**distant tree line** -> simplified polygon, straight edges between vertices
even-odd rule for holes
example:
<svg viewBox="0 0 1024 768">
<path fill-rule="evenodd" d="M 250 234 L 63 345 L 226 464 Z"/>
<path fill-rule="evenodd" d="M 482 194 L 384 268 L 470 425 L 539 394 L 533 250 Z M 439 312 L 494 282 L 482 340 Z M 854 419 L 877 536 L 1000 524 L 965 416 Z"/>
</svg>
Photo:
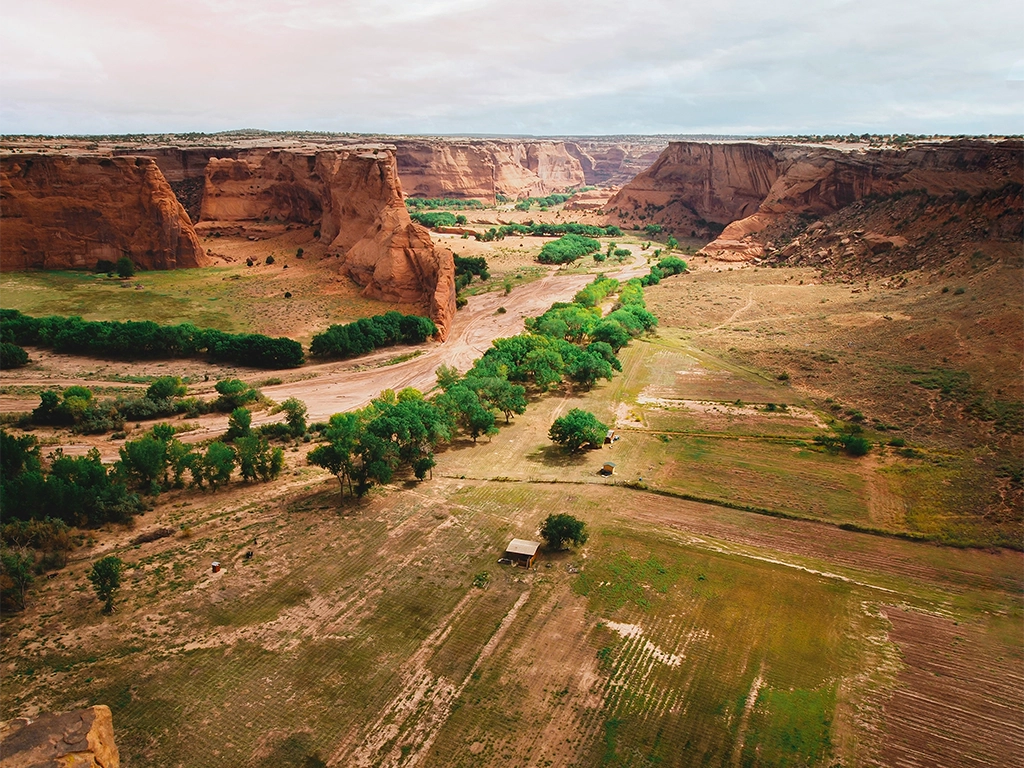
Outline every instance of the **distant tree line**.
<svg viewBox="0 0 1024 768">
<path fill-rule="evenodd" d="M 436 229 L 440 227 L 454 227 L 464 225 L 468 223 L 466 216 L 462 215 L 455 215 L 451 213 L 442 211 L 443 212 L 426 212 L 420 213 L 416 212 L 409 214 L 412 220 L 430 229 Z"/>
<path fill-rule="evenodd" d="M 232 334 L 212 329 L 202 329 L 188 323 L 164 326 L 150 321 L 86 321 L 79 317 L 53 316 L 34 318 L 12 309 L 0 309 L 0 340 L 19 345 L 30 345 L 53 348 L 57 352 L 109 358 L 173 358 L 207 356 L 213 360 L 269 369 L 297 367 L 304 362 L 302 346 L 296 341 L 282 337 L 274 338 L 258 334 Z"/>
<path fill-rule="evenodd" d="M 436 326 L 429 318 L 412 315 L 404 315 L 396 311 L 390 311 L 384 314 L 361 319 L 348 324 L 332 325 L 325 331 L 313 337 L 309 350 L 313 356 L 323 358 L 346 358 L 366 354 L 378 348 L 403 344 L 419 344 L 439 332 Z"/>
<path fill-rule="evenodd" d="M 483 202 L 477 199 L 443 198 L 426 198 L 410 197 L 405 199 L 405 204 L 408 209 L 413 210 L 446 209 L 465 210 L 482 209 L 486 207 Z"/>
<path fill-rule="evenodd" d="M 611 225 L 604 227 L 573 222 L 559 223 L 538 223 L 528 222 L 524 224 L 513 223 L 501 226 L 476 235 L 477 240 L 486 242 L 501 240 L 510 235 L 557 237 L 569 234 L 591 237 L 618 237 L 624 234 L 619 227 Z"/>
</svg>

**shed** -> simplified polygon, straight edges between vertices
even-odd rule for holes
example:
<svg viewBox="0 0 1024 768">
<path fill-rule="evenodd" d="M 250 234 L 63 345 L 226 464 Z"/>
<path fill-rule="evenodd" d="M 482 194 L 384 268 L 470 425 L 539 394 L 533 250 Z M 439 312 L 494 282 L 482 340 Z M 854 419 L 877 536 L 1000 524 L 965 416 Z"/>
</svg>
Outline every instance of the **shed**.
<svg viewBox="0 0 1024 768">
<path fill-rule="evenodd" d="M 602 467 L 601 473 L 605 475 L 609 475 L 613 474 L 616 464 L 612 462 L 605 462 Z"/>
<path fill-rule="evenodd" d="M 514 565 L 521 565 L 527 568 L 532 566 L 541 543 L 515 538 L 509 543 L 504 554 L 504 558 L 509 560 Z"/>
<path fill-rule="evenodd" d="M 612 444 L 615 434 L 615 429 L 608 429 L 604 441 L 605 444 Z"/>
</svg>

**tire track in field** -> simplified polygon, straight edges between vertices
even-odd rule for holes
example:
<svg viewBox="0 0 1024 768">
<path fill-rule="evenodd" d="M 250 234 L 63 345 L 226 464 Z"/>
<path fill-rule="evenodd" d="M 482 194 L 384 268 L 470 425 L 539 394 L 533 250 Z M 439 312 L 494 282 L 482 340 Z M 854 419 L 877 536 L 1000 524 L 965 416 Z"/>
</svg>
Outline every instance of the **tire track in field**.
<svg viewBox="0 0 1024 768">
<path fill-rule="evenodd" d="M 414 766 L 420 763 L 429 751 L 451 713 L 452 707 L 481 665 L 491 656 L 531 594 L 529 590 L 520 595 L 482 649 L 468 674 L 458 683 L 433 674 L 426 664 L 447 638 L 453 623 L 478 596 L 470 591 L 397 673 L 403 680 L 401 688 L 391 699 L 391 704 L 363 731 L 362 740 L 353 750 L 348 739 L 332 755 L 329 765 L 394 767 L 400 764 Z"/>
</svg>

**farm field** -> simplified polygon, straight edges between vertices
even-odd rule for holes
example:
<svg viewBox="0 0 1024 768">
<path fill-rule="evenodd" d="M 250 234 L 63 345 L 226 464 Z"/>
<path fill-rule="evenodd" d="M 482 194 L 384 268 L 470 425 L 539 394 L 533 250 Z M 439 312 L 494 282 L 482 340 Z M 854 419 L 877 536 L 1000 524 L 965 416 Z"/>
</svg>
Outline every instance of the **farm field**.
<svg viewBox="0 0 1024 768">
<path fill-rule="evenodd" d="M 623 372 L 587 391 L 566 389 L 533 398 L 528 409 L 489 438 L 456 440 L 439 452 L 430 480 L 402 476 L 358 502 L 340 496 L 337 479 L 305 464 L 312 442 L 286 448 L 286 471 L 273 483 L 162 493 L 133 529 L 90 530 L 65 568 L 37 580 L 27 609 L 0 622 L 1 718 L 108 703 L 124 766 L 268 766 L 1017 765 L 1024 752 L 1024 570 L 1020 486 L 1005 469 L 1020 453 L 1021 433 L 968 413 L 965 401 L 930 383 L 944 371 L 967 374 L 970 392 L 995 405 L 1021 400 L 1019 330 L 1010 326 L 1015 270 L 1000 266 L 962 276 L 969 293 L 941 293 L 942 281 L 921 274 L 909 286 L 817 284 L 810 269 L 725 268 L 697 258 L 690 274 L 668 279 L 644 293 L 660 329 L 622 349 Z M 444 359 L 465 368 L 492 337 L 554 299 L 525 244 L 486 244 L 502 268 L 460 315 L 456 344 L 423 348 L 415 358 L 387 365 L 395 350 L 368 361 L 313 365 L 280 374 L 230 368 L 274 399 L 307 398 L 317 419 L 373 388 L 420 383 Z M 1 375 L 0 410 L 25 410 L 34 389 L 82 381 L 95 389 L 145 386 L 167 363 L 112 364 L 43 354 L 34 366 Z M 510 538 L 535 538 L 546 515 L 564 510 L 586 521 L 591 538 L 576 551 L 544 553 L 531 571 L 496 564 Z M 552 420 L 576 407 L 591 411 L 620 438 L 598 450 L 568 454 L 546 436 Z M 112 552 L 129 565 L 115 613 L 104 617 L 84 573 L 91 562 Z M 83 295 L 77 287 L 61 300 L 61 276 L 20 283 L 5 275 L 26 311 L 69 311 Z M 309 308 L 248 314 L 241 295 L 215 321 L 232 330 L 285 328 Z M 227 285 L 246 284 L 244 255 L 268 243 L 219 237 Z M 830 452 L 814 439 L 855 425 L 873 446 L 865 457 Z M 341 292 L 301 327 L 306 335 L 335 314 L 372 312 Z M 182 366 L 201 393 L 220 369 L 191 361 Z M 100 435 L 80 442 L 115 457 L 119 443 Z M 599 265 L 586 264 L 559 277 L 582 284 Z M 209 438 L 226 426 L 211 415 L 194 434 Z M 175 533 L 147 544 L 132 539 L 162 526 Z M 288 275 L 315 277 L 314 268 L 289 261 Z M 523 275 L 509 296 L 498 289 L 505 275 Z M 49 450 L 72 438 L 40 430 Z M 980 330 L 994 323 L 1005 330 L 998 343 Z M 642 244 L 621 238 L 643 265 Z"/>
</svg>

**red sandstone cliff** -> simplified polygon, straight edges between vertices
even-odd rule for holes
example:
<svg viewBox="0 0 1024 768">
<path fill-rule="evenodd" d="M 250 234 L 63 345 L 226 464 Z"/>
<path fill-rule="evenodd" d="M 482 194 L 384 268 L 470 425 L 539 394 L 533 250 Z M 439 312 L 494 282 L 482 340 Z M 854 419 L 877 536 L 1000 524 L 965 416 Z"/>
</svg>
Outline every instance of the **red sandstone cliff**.
<svg viewBox="0 0 1024 768">
<path fill-rule="evenodd" d="M 656 137 L 625 137 L 613 138 L 574 139 L 565 143 L 566 151 L 580 162 L 587 185 L 618 186 L 628 183 L 656 162 L 667 145 L 667 141 Z"/>
<path fill-rule="evenodd" d="M 719 144 L 673 141 L 654 165 L 623 188 L 606 209 L 620 220 L 658 222 L 682 234 L 725 226 L 720 235 L 703 252 L 720 259 L 743 260 L 764 256 L 770 233 L 791 217 L 825 217 L 865 198 L 923 189 L 930 196 L 957 194 L 974 195 L 1021 182 L 1022 143 L 1018 141 L 960 140 L 921 145 L 906 149 L 851 149 L 824 146 L 750 142 Z"/>
<path fill-rule="evenodd" d="M 327 150 L 249 150 L 233 158 L 213 158 L 207 163 L 201 217 L 205 221 L 262 221 L 266 219 L 319 225 L 321 241 L 329 244 L 330 251 L 344 257 L 343 270 L 362 286 L 366 296 L 388 301 L 424 304 L 445 339 L 455 311 L 454 264 L 450 250 L 434 246 L 426 229 L 412 222 L 405 206 L 393 148 L 380 145 Z"/>
<path fill-rule="evenodd" d="M 167 269 L 202 266 L 208 263 L 188 216 L 155 162 L 149 157 L 120 157 L 19 154 L 0 157 L 0 267 L 4 270 L 94 268 L 99 260 L 115 261 L 126 255 L 141 269 Z"/>
<path fill-rule="evenodd" d="M 586 180 L 580 161 L 568 152 L 564 142 L 548 141 L 452 140 L 443 139 L 395 140 L 399 171 L 405 192 L 411 196 L 434 198 L 451 197 L 481 200 L 492 204 L 498 194 L 514 199 L 532 196 L 542 196 L 584 185 Z"/>
</svg>

